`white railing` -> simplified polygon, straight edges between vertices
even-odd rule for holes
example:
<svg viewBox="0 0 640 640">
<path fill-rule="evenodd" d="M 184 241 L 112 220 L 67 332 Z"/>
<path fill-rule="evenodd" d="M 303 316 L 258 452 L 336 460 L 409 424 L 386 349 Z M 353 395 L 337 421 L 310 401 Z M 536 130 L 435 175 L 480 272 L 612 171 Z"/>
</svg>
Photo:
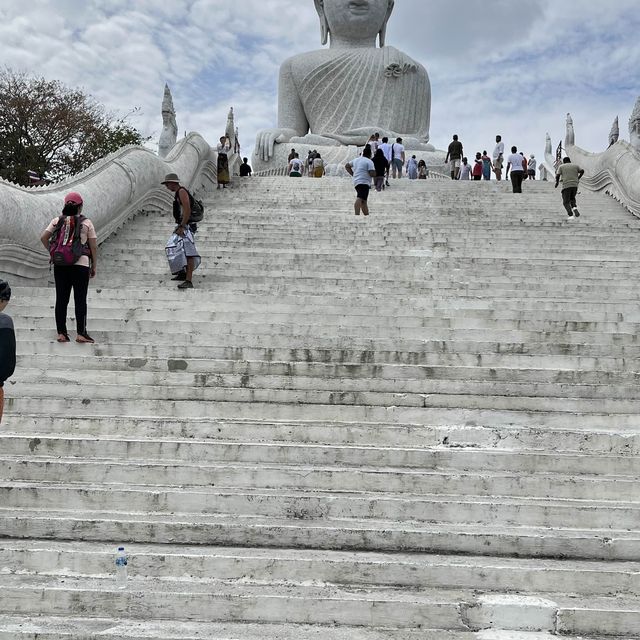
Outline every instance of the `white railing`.
<svg viewBox="0 0 640 640">
<path fill-rule="evenodd" d="M 568 145 L 565 151 L 568 156 L 585 170 L 585 174 L 581 181 L 581 186 L 595 192 L 601 192 L 609 195 L 619 202 L 634 215 L 640 218 L 640 152 L 626 141 L 619 141 L 600 154 L 589 153 L 574 145 Z"/>
<path fill-rule="evenodd" d="M 177 173 L 182 183 L 198 196 L 216 183 L 216 154 L 199 134 L 192 133 L 179 141 L 164 160 L 145 148 L 130 145 L 100 160 L 83 172 L 56 184 L 39 187 L 23 187 L 0 179 L 0 273 L 11 274 L 29 278 L 43 278 L 48 268 L 49 258 L 39 239 L 44 228 L 61 211 L 65 193 L 76 190 L 82 195 L 85 203 L 83 212 L 95 225 L 99 242 L 104 241 L 130 217 L 141 211 L 166 211 L 171 208 L 172 195 L 160 184 L 163 177 L 169 172 Z"/>
</svg>

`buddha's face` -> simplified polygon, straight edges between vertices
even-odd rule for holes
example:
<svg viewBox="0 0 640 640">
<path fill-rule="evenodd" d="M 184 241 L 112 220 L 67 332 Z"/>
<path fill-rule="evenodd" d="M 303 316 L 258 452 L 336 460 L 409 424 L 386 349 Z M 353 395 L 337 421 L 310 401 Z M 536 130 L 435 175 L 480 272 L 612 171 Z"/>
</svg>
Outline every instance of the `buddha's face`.
<svg viewBox="0 0 640 640">
<path fill-rule="evenodd" d="M 359 39 L 366 37 L 374 37 L 384 26 L 392 9 L 392 3 L 388 0 L 322 0 L 322 6 L 331 34 L 344 38 L 353 37 Z"/>
</svg>

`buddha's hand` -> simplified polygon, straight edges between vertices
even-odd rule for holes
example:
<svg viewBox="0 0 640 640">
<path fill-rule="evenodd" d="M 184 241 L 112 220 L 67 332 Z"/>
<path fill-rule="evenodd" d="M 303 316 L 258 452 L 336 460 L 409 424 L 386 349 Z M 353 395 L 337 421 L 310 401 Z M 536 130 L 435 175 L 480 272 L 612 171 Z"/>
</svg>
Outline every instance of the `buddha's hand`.
<svg viewBox="0 0 640 640">
<path fill-rule="evenodd" d="M 258 133 L 256 138 L 255 153 L 262 161 L 267 162 L 273 157 L 276 143 L 277 144 L 287 143 L 291 137 L 291 130 L 275 128 L 276 129 L 267 129 Z"/>
</svg>

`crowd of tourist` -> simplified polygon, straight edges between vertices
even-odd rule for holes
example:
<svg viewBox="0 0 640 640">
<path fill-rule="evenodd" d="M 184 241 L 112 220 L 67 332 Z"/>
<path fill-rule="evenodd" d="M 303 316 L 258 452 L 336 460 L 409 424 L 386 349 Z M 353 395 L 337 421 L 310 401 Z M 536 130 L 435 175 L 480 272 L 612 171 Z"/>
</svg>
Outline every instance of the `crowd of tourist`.
<svg viewBox="0 0 640 640">
<path fill-rule="evenodd" d="M 456 133 L 448 147 L 445 164 L 449 165 L 451 180 L 490 180 L 493 172 L 497 181 L 501 181 L 505 167 L 505 146 L 500 135 L 496 135 L 496 143 L 491 157 L 486 150 L 476 152 L 472 167 L 464 153 L 463 145 Z M 511 154 L 507 156 L 506 161 L 505 179 L 511 179 L 514 193 L 521 193 L 523 180 L 535 180 L 538 166 L 534 153 L 527 158 L 523 152 L 518 152 L 517 146 L 511 146 Z M 541 175 L 546 176 L 546 169 L 541 166 Z"/>
<path fill-rule="evenodd" d="M 389 177 L 402 178 L 403 168 L 410 180 L 425 179 L 430 174 L 424 159 L 418 160 L 414 154 L 407 160 L 402 138 L 397 138 L 395 143 L 389 144 L 388 138 L 384 137 L 380 140 L 379 134 L 373 134 L 359 156 L 345 165 L 346 170 L 352 177 L 357 196 L 354 206 L 356 215 L 369 215 L 368 198 L 372 182 L 377 192 L 389 185 Z M 445 162 L 449 167 L 452 180 L 490 181 L 492 172 L 498 182 L 502 180 L 505 160 L 505 146 L 500 135 L 496 135 L 496 143 L 491 157 L 486 150 L 476 153 L 472 166 L 464 153 L 464 147 L 456 133 L 448 147 Z M 513 193 L 521 193 L 524 180 L 536 180 L 537 161 L 533 153 L 527 158 L 523 152 L 518 152 L 517 146 L 512 146 L 506 160 L 505 179 L 511 180 Z M 577 193 L 578 183 L 584 172 L 579 166 L 572 163 L 569 158 L 565 158 L 556 175 L 556 189 L 561 179 L 563 183 L 563 204 L 569 217 L 580 217 L 575 198 Z M 540 168 L 541 176 L 546 180 L 546 169 L 542 164 Z M 297 153 L 292 149 L 293 156 L 297 157 Z M 289 167 L 290 171 L 292 167 L 291 161 Z"/>
</svg>

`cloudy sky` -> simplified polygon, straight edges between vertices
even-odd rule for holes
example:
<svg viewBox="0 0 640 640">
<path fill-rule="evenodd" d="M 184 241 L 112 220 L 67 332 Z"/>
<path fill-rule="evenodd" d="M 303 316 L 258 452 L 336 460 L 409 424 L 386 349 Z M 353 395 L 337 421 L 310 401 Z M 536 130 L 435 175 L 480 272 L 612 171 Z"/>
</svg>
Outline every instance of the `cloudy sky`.
<svg viewBox="0 0 640 640">
<path fill-rule="evenodd" d="M 285 57 L 320 47 L 319 23 L 311 0 L 31 0 L 0 0 L 0 64 L 81 88 L 122 116 L 137 106 L 139 110 L 131 123 L 156 142 L 161 130 L 160 106 L 165 81 L 172 90 L 180 132 L 197 130 L 211 143 L 223 133 L 229 106 L 234 106 L 244 153 L 251 153 L 256 131 L 276 125 L 278 68 Z M 432 82 L 431 141 L 442 150 L 458 132 L 468 154 L 492 147 L 495 134 L 501 132 L 506 143 L 542 157 L 547 130 L 556 144 L 564 135 L 565 113 L 573 114 L 578 144 L 591 151 L 604 149 L 613 118 L 619 114 L 622 137 L 628 140 L 628 120 L 640 90 L 640 13 L 637 0 L 536 0 L 525 2 L 506 0 L 397 0 L 386 40 L 425 65 Z"/>
</svg>

